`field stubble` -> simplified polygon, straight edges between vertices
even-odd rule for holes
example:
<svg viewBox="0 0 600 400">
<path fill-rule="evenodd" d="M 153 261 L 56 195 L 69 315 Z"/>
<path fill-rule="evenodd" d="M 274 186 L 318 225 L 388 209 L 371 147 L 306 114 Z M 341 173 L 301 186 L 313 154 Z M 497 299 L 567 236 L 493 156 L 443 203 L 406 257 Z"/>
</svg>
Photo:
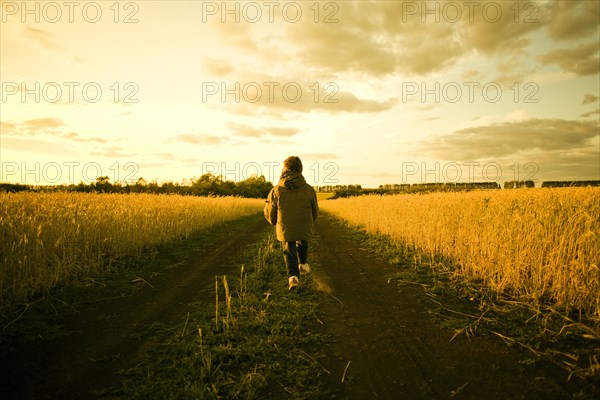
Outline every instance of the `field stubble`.
<svg viewBox="0 0 600 400">
<path fill-rule="evenodd" d="M 434 193 L 422 195 L 365 196 L 322 202 L 322 208 L 370 233 L 386 235 L 399 244 L 415 248 L 427 255 L 433 268 L 450 270 L 453 274 L 480 281 L 497 293 L 508 293 L 533 306 L 549 305 L 567 314 L 577 314 L 578 318 L 591 320 L 597 325 L 600 320 L 600 269 L 598 263 L 600 259 L 600 188 L 561 188 L 557 189 L 534 189 L 491 191 L 478 191 L 459 193 Z"/>
<path fill-rule="evenodd" d="M 66 283 L 75 276 L 110 268 L 113 260 L 123 257 L 135 256 L 156 245 L 178 238 L 185 238 L 194 232 L 250 214 L 260 212 L 263 202 L 259 200 L 229 197 L 219 198 L 144 194 L 30 193 L 0 194 L 0 306 L 4 307 L 27 301 L 37 293 L 46 292 L 56 285 Z"/>
</svg>

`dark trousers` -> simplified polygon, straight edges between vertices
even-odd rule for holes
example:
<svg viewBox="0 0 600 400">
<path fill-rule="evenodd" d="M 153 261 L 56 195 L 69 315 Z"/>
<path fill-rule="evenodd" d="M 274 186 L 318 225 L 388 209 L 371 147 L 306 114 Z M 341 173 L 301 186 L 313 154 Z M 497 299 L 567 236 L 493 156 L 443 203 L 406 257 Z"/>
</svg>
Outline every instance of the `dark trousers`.
<svg viewBox="0 0 600 400">
<path fill-rule="evenodd" d="M 300 276 L 298 264 L 304 264 L 307 262 L 308 252 L 308 241 L 304 240 L 297 241 L 283 242 L 283 250 L 285 262 L 288 272 L 288 277 L 294 276 L 298 277 Z"/>
</svg>

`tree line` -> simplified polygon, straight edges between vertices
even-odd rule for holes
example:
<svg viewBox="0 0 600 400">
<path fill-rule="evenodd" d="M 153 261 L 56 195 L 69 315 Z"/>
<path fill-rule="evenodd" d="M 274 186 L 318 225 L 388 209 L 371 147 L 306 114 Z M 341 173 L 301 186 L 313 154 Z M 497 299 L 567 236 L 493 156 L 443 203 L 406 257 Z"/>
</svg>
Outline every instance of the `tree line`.
<svg viewBox="0 0 600 400">
<path fill-rule="evenodd" d="M 390 184 L 380 185 L 375 189 L 366 189 L 361 187 L 361 185 L 349 185 L 321 186 L 317 187 L 318 191 L 335 194 L 332 198 L 337 198 L 373 194 L 383 195 L 388 194 L 442 192 L 465 191 L 476 190 L 501 189 L 500 183 L 492 182 L 470 182 L 468 183 L 429 183 L 407 184 Z M 541 184 L 541 188 L 558 187 L 600 186 L 600 181 L 545 181 Z M 505 181 L 502 188 L 506 189 L 535 188 L 535 182 L 530 180 L 523 180 L 519 181 Z"/>
<path fill-rule="evenodd" d="M 577 187 L 596 186 L 600 186 L 600 180 L 583 180 L 579 181 L 546 181 L 542 183 L 541 187 Z"/>
<path fill-rule="evenodd" d="M 176 182 L 167 182 L 159 184 L 155 181 L 149 182 L 140 177 L 134 184 L 111 183 L 108 176 L 97 177 L 96 182 L 65 185 L 39 186 L 5 183 L 0 183 L 0 192 L 39 191 L 87 192 L 104 193 L 138 193 L 171 194 L 202 196 L 235 196 L 253 198 L 266 198 L 273 185 L 262 176 L 252 176 L 242 181 L 238 182 L 223 180 L 222 177 L 207 173 L 198 178 L 191 178 L 189 185 Z M 381 185 L 377 188 L 364 188 L 360 185 L 331 185 L 314 187 L 319 192 L 334 193 L 334 198 L 371 194 L 389 194 L 464 191 L 479 189 L 501 189 L 500 184 L 493 182 L 471 182 L 469 183 L 431 183 L 409 184 L 389 184 Z M 567 187 L 600 186 L 600 181 L 596 180 L 580 181 L 546 181 L 541 184 L 541 188 L 552 187 Z M 504 189 L 535 188 L 535 182 L 528 181 L 508 181 L 503 184 Z"/>
<path fill-rule="evenodd" d="M 155 181 L 149 182 L 140 177 L 134 184 L 127 183 L 123 184 L 119 182 L 111 183 L 108 176 L 98 177 L 95 182 L 64 185 L 40 186 L 4 183 L 0 183 L 0 192 L 36 191 L 41 192 L 51 191 L 109 193 L 137 193 L 170 194 L 201 196 L 235 196 L 253 198 L 266 198 L 273 185 L 263 176 L 253 176 L 238 182 L 223 180 L 221 175 L 217 176 L 207 172 L 199 178 L 192 178 L 189 184 L 183 184 L 176 182 L 165 182 L 160 184 Z"/>
<path fill-rule="evenodd" d="M 359 185 L 350 185 L 346 187 L 336 187 L 328 191 L 334 193 L 333 198 L 337 198 L 370 194 L 377 194 L 381 195 L 388 194 L 418 193 L 439 192 L 466 191 L 478 189 L 500 189 L 500 185 L 494 182 L 471 182 L 469 183 L 430 183 L 408 184 L 389 184 L 381 185 L 377 188 L 369 189 L 364 189 Z"/>
</svg>

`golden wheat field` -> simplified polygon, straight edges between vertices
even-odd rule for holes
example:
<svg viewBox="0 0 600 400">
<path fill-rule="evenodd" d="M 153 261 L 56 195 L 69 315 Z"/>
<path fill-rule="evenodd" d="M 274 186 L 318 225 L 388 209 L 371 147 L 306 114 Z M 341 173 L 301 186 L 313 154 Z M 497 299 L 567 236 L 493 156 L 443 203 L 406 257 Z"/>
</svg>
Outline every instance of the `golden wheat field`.
<svg viewBox="0 0 600 400">
<path fill-rule="evenodd" d="M 554 189 L 491 190 L 456 193 L 432 193 L 423 195 L 363 196 L 322 202 L 320 207 L 356 226 L 360 226 L 369 232 L 387 235 L 398 243 L 416 247 L 425 253 L 441 259 L 451 260 L 455 273 L 481 280 L 495 290 L 501 292 L 509 291 L 533 303 L 548 302 L 567 311 L 577 310 L 593 318 L 600 318 L 600 188 L 559 188 Z"/>
<path fill-rule="evenodd" d="M 59 283 L 64 282 L 74 275 L 104 269 L 116 258 L 135 255 L 150 247 L 247 215 L 260 212 L 263 204 L 263 200 L 228 197 L 215 198 L 168 195 L 138 194 L 38 193 L 0 193 L 0 303 L 24 301 L 34 293 L 48 289 Z"/>
</svg>

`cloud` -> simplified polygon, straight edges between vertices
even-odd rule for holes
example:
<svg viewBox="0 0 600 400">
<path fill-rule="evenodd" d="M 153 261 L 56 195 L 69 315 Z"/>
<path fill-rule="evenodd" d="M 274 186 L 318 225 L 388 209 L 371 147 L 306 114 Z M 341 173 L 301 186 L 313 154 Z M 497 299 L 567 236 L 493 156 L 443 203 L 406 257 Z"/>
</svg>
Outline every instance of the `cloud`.
<svg viewBox="0 0 600 400">
<path fill-rule="evenodd" d="M 422 23 L 418 16 L 407 16 L 404 2 L 380 2 L 376 4 L 371 2 L 336 2 L 339 11 L 336 15 L 339 23 L 315 23 L 310 19 L 303 19 L 299 25 L 289 30 L 289 39 L 297 50 L 294 55 L 299 59 L 299 65 L 314 67 L 331 74 L 348 73 L 360 73 L 380 77 L 399 72 L 421 74 L 442 70 L 457 61 L 461 54 L 467 50 L 455 37 L 455 27 L 451 24 L 435 24 Z"/>
<path fill-rule="evenodd" d="M 600 109 L 596 109 L 596 110 L 581 114 L 580 117 L 582 118 L 586 118 L 592 116 L 596 114 L 600 114 Z"/>
<path fill-rule="evenodd" d="M 265 132 L 262 130 L 254 128 L 248 125 L 230 122 L 225 125 L 233 131 L 233 135 L 235 136 L 252 137 L 257 138 L 263 136 Z"/>
<path fill-rule="evenodd" d="M 49 129 L 53 129 L 61 127 L 64 125 L 62 119 L 54 118 L 39 118 L 37 119 L 32 119 L 24 121 L 21 125 L 25 128 L 33 131 L 37 131 Z"/>
<path fill-rule="evenodd" d="M 182 134 L 175 137 L 173 141 L 191 144 L 198 144 L 213 145 L 221 143 L 223 139 L 217 136 L 206 134 Z"/>
<path fill-rule="evenodd" d="M 579 76 L 594 75 L 598 74 L 600 69 L 600 58 L 597 56 L 600 48 L 600 42 L 592 42 L 572 48 L 564 48 L 554 49 L 545 54 L 538 56 L 538 60 L 545 64 L 557 64 L 562 68 L 563 72 L 568 72 L 573 73 Z"/>
<path fill-rule="evenodd" d="M 227 75 L 234 71 L 232 65 L 225 61 L 221 60 L 216 60 L 210 59 L 206 61 L 205 60 L 204 65 L 205 69 L 211 76 L 222 77 Z"/>
<path fill-rule="evenodd" d="M 69 155 L 74 155 L 75 153 L 61 144 L 56 143 L 52 141 L 42 140 L 35 138 L 11 138 L 13 137 L 6 138 L 2 137 L 2 149 L 9 149 L 46 155 L 58 155 L 62 156 Z"/>
<path fill-rule="evenodd" d="M 67 132 L 64 130 L 67 126 L 62 119 L 49 117 L 47 118 L 41 118 L 31 119 L 16 123 L 17 122 L 4 122 L 0 123 L 0 131 L 2 134 L 16 136 L 30 136 L 47 135 L 72 141 L 81 142 L 88 142 L 105 143 L 108 141 L 104 138 L 92 137 L 82 137 L 79 133 L 71 131 Z"/>
<path fill-rule="evenodd" d="M 423 111 L 429 111 L 441 106 L 437 103 L 433 104 L 432 102 L 432 104 L 422 105 L 423 106 L 418 106 L 417 109 Z"/>
<path fill-rule="evenodd" d="M 58 136 L 67 139 L 79 142 L 88 142 L 103 143 L 107 143 L 108 141 L 107 139 L 95 137 L 85 138 L 75 132 L 69 132 L 67 133 L 62 133 L 56 136 Z"/>
<path fill-rule="evenodd" d="M 313 161 L 322 161 L 339 159 L 339 158 L 336 154 L 330 153 L 303 153 L 299 155 L 302 160 Z"/>
<path fill-rule="evenodd" d="M 237 136 L 252 137 L 256 138 L 263 137 L 266 135 L 281 137 L 290 137 L 299 133 L 299 129 L 286 127 L 267 127 L 258 129 L 248 125 L 231 122 L 227 123 L 227 127 L 233 131 L 233 135 Z"/>
<path fill-rule="evenodd" d="M 154 153 L 154 156 L 159 158 L 165 160 L 173 161 L 177 159 L 177 158 L 173 153 L 167 152 L 161 152 L 157 153 Z"/>
<path fill-rule="evenodd" d="M 19 122 L 2 122 L 0 128 L 3 134 L 8 135 L 20 136 L 44 134 L 48 134 L 69 139 L 73 136 L 59 130 L 59 129 L 64 127 L 65 125 L 62 119 L 48 117 L 50 118 L 41 118 L 31 119 Z"/>
<path fill-rule="evenodd" d="M 531 74 L 535 72 L 535 68 L 530 68 L 522 61 L 522 57 L 518 56 L 509 56 L 498 62 L 496 65 L 497 70 L 499 74 L 493 81 L 503 86 L 509 87 L 516 82 L 524 82 L 527 74 Z"/>
<path fill-rule="evenodd" d="M 314 75 L 333 77 L 346 74 L 382 78 L 388 75 L 430 75 L 446 71 L 474 54 L 508 57 L 513 61 L 531 54 L 531 43 L 537 33 L 548 35 L 552 41 L 573 40 L 592 37 L 598 29 L 598 1 L 553 1 L 531 2 L 524 1 L 444 2 L 399 1 L 355 1 L 320 3 L 318 8 L 310 2 L 301 3 L 303 17 L 296 23 L 283 22 L 281 13 L 275 12 L 276 23 L 284 28 L 274 34 L 261 24 L 238 24 L 229 18 L 226 23 L 217 24 L 225 41 L 248 54 L 246 68 L 256 68 L 257 64 L 267 69 L 285 62 L 295 74 L 302 70 L 309 71 Z M 506 81 L 522 77 L 529 71 L 516 71 L 517 65 L 510 61 L 499 74 L 499 80 Z M 574 69 L 580 74 L 589 74 L 591 66 L 585 65 Z M 214 72 L 219 73 L 220 66 L 213 63 Z M 226 64 L 224 73 L 229 73 L 231 66 Z M 260 64 L 260 58 L 268 60 L 268 64 Z M 329 24 L 323 21 L 329 17 Z"/>
<path fill-rule="evenodd" d="M 299 113 L 322 112 L 332 114 L 348 112 L 361 113 L 372 113 L 384 111 L 390 109 L 397 103 L 397 99 L 391 98 L 381 101 L 357 97 L 352 93 L 340 89 L 340 85 L 335 82 L 320 83 L 279 79 L 263 76 L 255 76 L 254 79 L 239 83 L 239 102 L 234 98 L 233 94 L 223 100 L 221 96 L 215 97 L 208 97 L 207 101 L 223 104 L 227 111 L 242 115 L 270 114 L 276 116 L 290 112 Z M 227 83 L 224 87 L 228 90 L 233 90 L 238 83 Z M 252 132 L 253 136 L 258 136 L 258 132 Z"/>
<path fill-rule="evenodd" d="M 515 24 L 515 4 L 511 2 L 496 2 L 492 1 L 482 4 L 478 3 L 471 9 L 468 3 L 463 4 L 463 18 L 458 29 L 458 34 L 465 47 L 469 49 L 473 48 L 480 52 L 488 54 L 500 54 L 517 55 L 524 54 L 530 40 L 527 35 L 542 28 L 546 21 L 534 15 L 530 24 L 522 21 L 528 17 L 527 13 L 518 16 L 519 22 Z"/>
<path fill-rule="evenodd" d="M 8 122 L 1 122 L 0 120 L 0 134 L 12 134 L 17 128 L 17 124 Z"/>
<path fill-rule="evenodd" d="M 354 71 L 364 72 L 370 75 L 378 75 L 390 74 L 394 72 L 399 61 L 400 54 L 392 48 L 375 41 L 375 32 L 370 27 L 363 24 L 344 23 L 327 25 L 315 24 L 306 30 L 294 30 L 290 39 L 300 47 L 299 56 L 303 65 L 316 66 L 331 73 Z M 382 41 L 387 41 L 391 39 L 388 35 L 381 35 Z"/>
<path fill-rule="evenodd" d="M 565 151 L 589 145 L 589 141 L 598 136 L 598 121 L 579 121 L 559 119 L 527 119 L 522 121 L 497 123 L 491 125 L 470 127 L 439 136 L 435 139 L 426 141 L 420 146 L 420 150 L 426 154 L 446 160 L 467 161 L 510 156 L 527 151 L 551 151 L 560 150 Z"/>
<path fill-rule="evenodd" d="M 548 29 L 549 36 L 555 40 L 573 40 L 588 37 L 598 30 L 598 16 L 600 13 L 600 3 L 596 1 L 548 1 L 545 5 L 549 20 Z"/>
<path fill-rule="evenodd" d="M 584 98 L 583 99 L 582 104 L 589 104 L 594 103 L 598 101 L 598 96 L 595 96 L 591 94 L 584 94 Z"/>
<path fill-rule="evenodd" d="M 538 155 L 534 158 L 530 158 L 539 166 L 539 171 L 536 177 L 542 180 L 600 180 L 600 171 L 598 167 L 600 163 L 600 156 L 597 146 L 591 146 L 586 148 L 578 149 L 571 151 L 553 151 Z"/>
<path fill-rule="evenodd" d="M 525 23 L 521 20 L 530 15 L 524 12 L 519 17 L 519 23 L 514 22 L 514 2 L 464 2 L 452 2 L 448 6 L 442 2 L 388 1 L 383 2 L 337 2 L 339 23 L 316 24 L 310 19 L 303 20 L 295 29 L 290 29 L 289 38 L 298 50 L 293 54 L 300 59 L 300 64 L 318 68 L 332 73 L 359 72 L 378 77 L 396 73 L 426 75 L 444 71 L 475 50 L 480 53 L 523 56 L 530 42 L 529 34 L 543 28 L 550 18 L 541 18 L 542 12 L 538 13 L 534 23 Z"/>
<path fill-rule="evenodd" d="M 271 135 L 281 137 L 289 137 L 295 135 L 299 133 L 299 129 L 294 128 L 276 127 L 269 127 L 264 129 Z"/>
<path fill-rule="evenodd" d="M 111 158 L 125 158 L 132 157 L 132 154 L 123 152 L 124 148 L 119 146 L 114 146 L 107 148 L 101 148 L 96 151 L 91 152 L 91 155 L 104 157 Z"/>
<path fill-rule="evenodd" d="M 48 31 L 29 27 L 25 27 L 25 36 L 37 42 L 46 48 L 53 48 L 51 49 L 58 48 L 55 42 L 53 34 Z"/>
</svg>

